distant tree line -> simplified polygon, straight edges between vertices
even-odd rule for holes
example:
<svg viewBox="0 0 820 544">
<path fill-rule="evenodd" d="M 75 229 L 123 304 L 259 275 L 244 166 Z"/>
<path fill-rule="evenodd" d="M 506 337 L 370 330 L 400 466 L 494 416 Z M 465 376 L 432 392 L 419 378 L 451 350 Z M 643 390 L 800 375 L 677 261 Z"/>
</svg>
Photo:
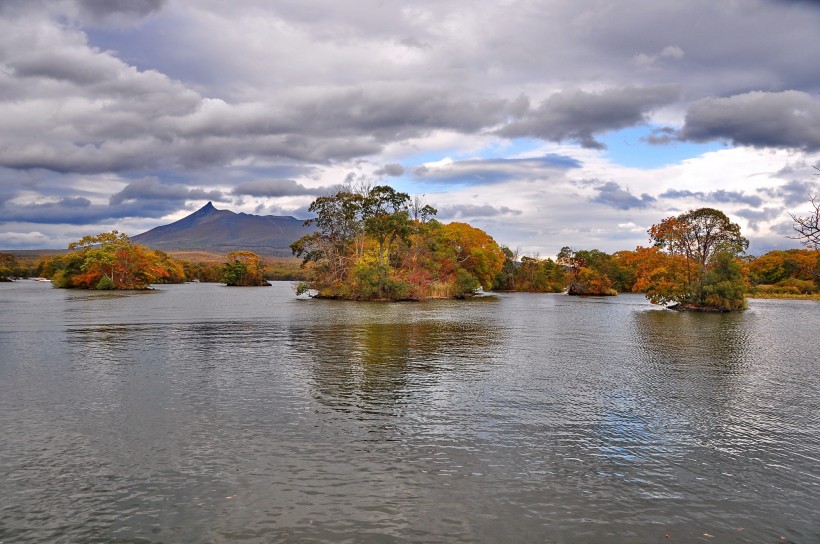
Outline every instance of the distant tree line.
<svg viewBox="0 0 820 544">
<path fill-rule="evenodd" d="M 651 246 L 610 254 L 597 250 L 574 250 L 566 246 L 560 250 L 556 260 L 525 256 L 503 247 L 506 260 L 495 282 L 495 289 L 516 291 L 567 292 L 577 294 L 607 295 L 616 292 L 643 292 L 654 303 L 693 309 L 735 310 L 744 307 L 746 295 L 773 296 L 811 295 L 820 293 L 820 251 L 808 243 L 809 248 L 770 252 L 758 258 L 744 254 L 749 244 L 740 234 L 740 229 L 718 210 L 703 208 L 665 219 L 648 230 Z"/>
<path fill-rule="evenodd" d="M 608 254 L 597 249 L 577 250 L 564 246 L 554 259 L 520 255 L 520 251 L 499 246 L 486 232 L 463 223 L 442 224 L 434 219 L 437 210 L 386 185 L 354 190 L 347 188 L 316 199 L 309 208 L 317 217 L 306 222 L 317 230 L 293 243 L 290 249 L 303 260 L 301 269 L 280 261 L 271 264 L 250 251 L 231 252 L 224 262 L 177 261 L 161 251 L 134 244 L 127 236 L 116 231 L 85 237 L 68 245 L 68 253 L 44 259 L 36 264 L 21 262 L 10 254 L 0 254 L 0 281 L 35 276 L 50 278 L 55 286 L 94 289 L 143 289 L 154 283 L 176 283 L 184 281 L 221 282 L 231 285 L 265 285 L 269 279 L 302 280 L 299 289 L 327 298 L 404 300 L 469 297 L 480 288 L 511 291 L 562 292 L 578 295 L 613 295 L 619 292 L 643 292 L 654 303 L 686 309 L 736 310 L 744 307 L 746 294 L 766 296 L 820 295 L 820 252 L 817 221 L 820 211 L 816 198 L 811 198 L 816 214 L 794 218 L 795 230 L 806 249 L 777 250 L 756 258 L 745 253 L 749 243 L 723 212 L 705 207 L 665 219 L 648 230 L 651 246 Z"/>
</svg>

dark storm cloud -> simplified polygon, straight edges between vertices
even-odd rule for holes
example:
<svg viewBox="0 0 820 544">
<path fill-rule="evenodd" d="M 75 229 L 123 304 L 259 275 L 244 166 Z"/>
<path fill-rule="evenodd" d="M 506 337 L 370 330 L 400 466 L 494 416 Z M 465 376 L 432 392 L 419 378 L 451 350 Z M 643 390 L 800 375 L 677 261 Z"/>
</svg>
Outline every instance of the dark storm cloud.
<svg viewBox="0 0 820 544">
<path fill-rule="evenodd" d="M 646 122 L 647 114 L 660 107 L 671 104 L 678 98 L 680 91 L 679 87 L 668 85 L 651 87 L 611 89 L 598 93 L 590 93 L 578 90 L 559 92 L 546 99 L 536 108 L 524 115 L 522 119 L 512 122 L 498 131 L 505 137 L 534 137 L 552 141 L 573 140 L 585 147 L 600 149 L 606 147 L 594 138 L 596 134 L 633 126 Z"/>
<path fill-rule="evenodd" d="M 96 20 L 104 20 L 113 16 L 122 16 L 138 18 L 143 17 L 159 10 L 167 3 L 167 0 L 76 0 L 84 14 Z"/>
<path fill-rule="evenodd" d="M 607 205 L 620 210 L 627 210 L 633 208 L 644 208 L 655 202 L 655 198 L 647 194 L 643 194 L 639 197 L 635 196 L 615 182 L 608 182 L 594 188 L 599 194 L 590 200 L 594 202 Z"/>
<path fill-rule="evenodd" d="M 147 178 L 131 182 L 123 189 L 110 197 L 110 204 L 115 206 L 130 201 L 161 200 L 183 203 L 187 200 L 221 200 L 224 195 L 219 191 L 207 191 L 200 189 L 192 188 L 179 184 L 165 184 L 154 178 Z"/>
<path fill-rule="evenodd" d="M 460 161 L 444 164 L 417 167 L 413 169 L 413 174 L 417 179 L 450 184 L 469 184 L 474 185 L 498 183 L 517 178 L 544 178 L 549 176 L 551 172 L 560 171 L 581 167 L 581 163 L 575 159 L 563 155 L 549 154 L 541 157 L 520 159 L 479 159 Z"/>
<path fill-rule="evenodd" d="M 301 196 L 308 195 L 312 196 L 324 194 L 327 190 L 327 187 L 312 188 L 308 188 L 293 180 L 287 179 L 279 180 L 261 180 L 245 182 L 238 185 L 232 190 L 232 194 L 237 195 L 245 195 L 257 197 L 270 197 Z"/>
<path fill-rule="evenodd" d="M 763 202 L 762 198 L 756 195 L 748 195 L 744 193 L 733 191 L 720 190 L 709 192 L 695 192 L 687 190 L 680 190 L 670 189 L 659 195 L 662 198 L 679 199 L 692 198 L 707 202 L 714 202 L 728 204 L 732 203 L 739 204 L 744 204 L 755 207 L 761 206 Z"/>
<path fill-rule="evenodd" d="M 713 140 L 727 140 L 736 145 L 746 145 L 756 147 L 790 148 L 811 151 L 820 151 L 820 100 L 804 92 L 785 91 L 781 92 L 753 92 L 722 98 L 709 98 L 698 101 L 691 105 L 686 115 L 685 124 L 679 135 L 680 139 L 701 142 Z"/>
<path fill-rule="evenodd" d="M 131 217 L 158 218 L 177 210 L 180 206 L 178 201 L 156 200 L 124 203 L 119 205 L 94 205 L 83 198 L 67 198 L 57 202 L 36 204 L 14 205 L 7 202 L 0 208 L 0 222 L 19 222 L 51 224 L 89 225 L 106 221 Z"/>
</svg>

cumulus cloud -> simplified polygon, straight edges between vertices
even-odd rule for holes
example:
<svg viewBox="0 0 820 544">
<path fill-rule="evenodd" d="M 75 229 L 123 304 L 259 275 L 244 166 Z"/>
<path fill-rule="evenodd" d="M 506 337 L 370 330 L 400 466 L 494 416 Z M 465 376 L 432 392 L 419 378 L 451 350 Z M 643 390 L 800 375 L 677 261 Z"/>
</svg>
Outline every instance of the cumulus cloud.
<svg viewBox="0 0 820 544">
<path fill-rule="evenodd" d="M 634 208 L 645 208 L 657 200 L 653 197 L 645 193 L 638 197 L 635 196 L 627 190 L 623 189 L 620 185 L 614 182 L 607 182 L 596 187 L 597 195 L 590 200 L 593 202 L 603 204 L 621 210 L 628 210 Z"/>
<path fill-rule="evenodd" d="M 663 178 L 670 170 L 618 172 L 619 148 L 600 153 L 606 133 L 647 123 L 657 128 L 645 141 L 660 145 L 721 140 L 735 145 L 789 149 L 789 164 L 815 163 L 818 146 L 816 79 L 810 69 L 820 52 L 816 36 L 820 15 L 816 2 L 753 1 L 753 10 L 743 3 L 633 1 L 628 11 L 601 0 L 541 3 L 537 2 L 491 3 L 478 10 L 464 0 L 319 2 L 116 0 L 3 0 L 0 7 L 0 174 L 8 182 L 0 193 L 0 217 L 30 218 L 32 225 L 4 223 L 9 230 L 53 232 L 36 224 L 100 220 L 145 226 L 163 213 L 182 212 L 190 199 L 219 197 L 212 180 L 227 188 L 234 205 L 249 213 L 261 200 L 313 191 L 308 186 L 330 186 L 355 169 L 360 177 L 393 178 L 409 193 L 416 184 L 463 192 L 445 207 L 471 202 L 477 192 L 494 196 L 455 213 L 472 213 L 479 223 L 520 237 L 506 242 L 550 245 L 538 239 L 571 229 L 592 233 L 582 214 L 564 215 L 579 199 L 567 178 L 608 179 L 581 189 L 601 202 L 601 237 L 611 237 L 617 223 L 656 221 L 651 195 L 682 187 L 719 203 L 759 209 L 755 196 L 797 203 L 808 189 L 789 177 L 768 182 L 771 193 L 759 190 L 763 178 L 719 181 L 691 165 L 679 165 L 690 177 Z M 759 171 L 778 171 L 785 163 L 774 150 L 770 164 Z M 294 198 L 281 205 L 299 205 L 308 198 Z M 560 229 L 545 218 L 562 217 Z M 566 189 L 565 200 L 554 200 L 559 189 Z"/>
<path fill-rule="evenodd" d="M 808 181 L 792 180 L 780 186 L 762 189 L 761 192 L 771 198 L 781 198 L 786 206 L 793 207 L 808 202 L 813 195 L 820 194 L 820 181 Z"/>
<path fill-rule="evenodd" d="M 49 243 L 50 238 L 39 231 L 31 232 L 0 232 L 0 248 L 9 249 L 21 248 L 42 247 Z"/>
<path fill-rule="evenodd" d="M 103 20 L 128 18 L 127 19 L 144 17 L 161 9 L 167 2 L 167 0 L 76 0 L 85 16 L 97 21 Z"/>
<path fill-rule="evenodd" d="M 750 229 L 754 231 L 758 231 L 763 223 L 767 223 L 777 218 L 779 218 L 785 215 L 785 213 L 783 209 L 772 207 L 767 207 L 762 210 L 742 209 L 734 213 L 745 219 Z"/>
<path fill-rule="evenodd" d="M 678 98 L 680 91 L 678 87 L 670 85 L 661 85 L 651 87 L 610 89 L 599 93 L 590 93 L 579 90 L 558 92 L 542 102 L 538 107 L 530 111 L 519 120 L 515 120 L 499 130 L 500 134 L 507 137 L 534 137 L 552 141 L 573 140 L 585 147 L 599 149 L 606 147 L 593 137 L 597 134 L 633 126 L 646 122 L 648 114 L 658 108 L 672 103 Z"/>
</svg>

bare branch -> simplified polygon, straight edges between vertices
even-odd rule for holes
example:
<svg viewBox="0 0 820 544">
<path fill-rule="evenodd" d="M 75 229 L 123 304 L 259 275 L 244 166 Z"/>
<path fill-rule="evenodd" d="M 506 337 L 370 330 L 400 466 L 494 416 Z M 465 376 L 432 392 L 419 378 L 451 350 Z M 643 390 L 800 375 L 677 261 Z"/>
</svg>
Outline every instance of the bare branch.
<svg viewBox="0 0 820 544">
<path fill-rule="evenodd" d="M 811 202 L 814 209 L 814 213 L 804 217 L 794 215 L 790 214 L 793 221 L 793 229 L 797 232 L 798 236 L 790 236 L 790 238 L 798 240 L 804 245 L 810 248 L 820 246 L 820 199 L 816 196 L 811 196 Z"/>
</svg>

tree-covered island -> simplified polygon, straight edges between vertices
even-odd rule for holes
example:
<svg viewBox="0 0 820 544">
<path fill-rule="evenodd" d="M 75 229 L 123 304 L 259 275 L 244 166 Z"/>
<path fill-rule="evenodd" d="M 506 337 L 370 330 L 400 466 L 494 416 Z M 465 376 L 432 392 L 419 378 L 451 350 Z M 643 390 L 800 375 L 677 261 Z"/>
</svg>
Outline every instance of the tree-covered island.
<svg viewBox="0 0 820 544">
<path fill-rule="evenodd" d="M 294 254 L 302 258 L 308 279 L 299 286 L 299 293 L 310 291 L 317 297 L 356 300 L 412 300 L 462 298 L 472 295 L 480 288 L 490 289 L 504 265 L 505 255 L 493 238 L 483 231 L 463 223 L 442 224 L 432 217 L 437 213 L 434 208 L 388 186 L 376 186 L 362 191 L 340 190 L 334 194 L 317 198 L 308 209 L 317 216 L 306 223 L 315 227 L 316 231 L 299 239 L 290 246 Z"/>
<path fill-rule="evenodd" d="M 68 244 L 69 253 L 50 259 L 44 267 L 43 274 L 51 278 L 54 287 L 106 290 L 145 290 L 153 283 L 179 283 L 185 280 L 182 266 L 163 252 L 133 243 L 127 235 L 114 230 L 94 236 L 85 236 L 79 241 Z"/>
<path fill-rule="evenodd" d="M 69 253 L 44 260 L 37 267 L 38 273 L 52 280 L 53 287 L 104 290 L 146 290 L 152 284 L 183 283 L 193 271 L 190 263 L 183 263 L 172 258 L 163 251 L 152 249 L 135 243 L 125 234 L 114 230 L 94 236 L 87 236 L 68 245 Z M 227 254 L 225 263 L 217 270 L 217 275 L 222 282 L 230 286 L 270 286 L 264 276 L 266 266 L 257 254 L 249 251 L 237 251 Z M 0 267 L 0 274 L 5 270 Z"/>
</svg>

